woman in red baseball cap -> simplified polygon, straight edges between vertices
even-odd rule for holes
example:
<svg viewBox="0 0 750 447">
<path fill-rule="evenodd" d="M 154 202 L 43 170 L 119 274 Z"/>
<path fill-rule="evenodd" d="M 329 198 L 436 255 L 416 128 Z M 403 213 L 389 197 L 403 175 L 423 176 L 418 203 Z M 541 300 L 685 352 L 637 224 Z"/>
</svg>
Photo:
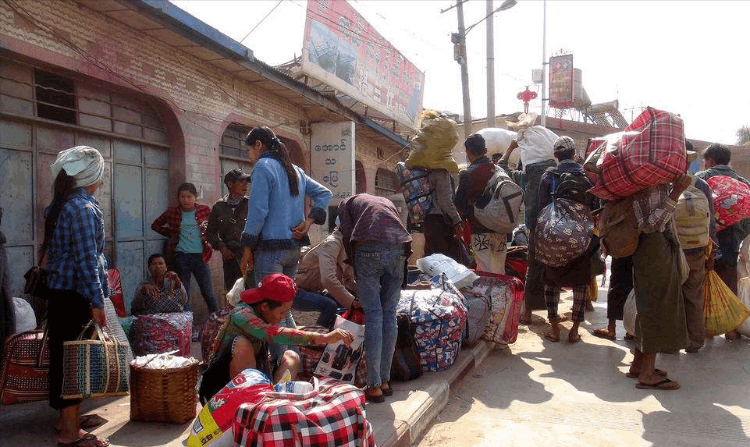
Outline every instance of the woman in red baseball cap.
<svg viewBox="0 0 750 447">
<path fill-rule="evenodd" d="M 227 384 L 232 378 L 245 369 L 254 368 L 268 375 L 274 382 L 278 382 L 285 371 L 289 370 L 294 380 L 299 370 L 300 362 L 299 355 L 295 352 L 287 349 L 279 359 L 272 359 L 270 346 L 276 344 L 305 346 L 335 343 L 341 341 L 348 346 L 354 338 L 350 332 L 342 329 L 336 329 L 326 334 L 322 334 L 283 327 L 278 325 L 290 309 L 297 290 L 294 280 L 283 274 L 277 273 L 266 276 L 255 288 L 244 291 L 241 296 L 242 302 L 235 307 L 214 341 L 214 353 L 204 374 L 199 393 L 204 404 Z"/>
</svg>

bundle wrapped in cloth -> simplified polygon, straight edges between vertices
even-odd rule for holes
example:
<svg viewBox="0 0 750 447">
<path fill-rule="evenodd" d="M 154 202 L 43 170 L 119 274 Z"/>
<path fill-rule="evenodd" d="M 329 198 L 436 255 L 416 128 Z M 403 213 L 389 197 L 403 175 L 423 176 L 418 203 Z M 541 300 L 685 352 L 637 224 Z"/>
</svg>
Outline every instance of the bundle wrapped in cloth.
<svg viewBox="0 0 750 447">
<path fill-rule="evenodd" d="M 421 122 L 417 135 L 412 141 L 412 149 L 406 161 L 406 167 L 411 168 L 419 167 L 429 169 L 445 169 L 453 173 L 458 172 L 458 166 L 452 154 L 452 150 L 458 141 L 457 127 L 454 121 L 435 111 L 429 110 L 424 110 L 420 118 Z"/>
<path fill-rule="evenodd" d="M 605 200 L 616 200 L 627 197 L 656 185 L 669 183 L 678 175 L 686 172 L 687 162 L 683 124 L 682 119 L 674 114 L 649 107 L 621 132 L 590 140 L 586 151 L 587 157 L 584 168 L 594 186 L 589 192 Z"/>
</svg>

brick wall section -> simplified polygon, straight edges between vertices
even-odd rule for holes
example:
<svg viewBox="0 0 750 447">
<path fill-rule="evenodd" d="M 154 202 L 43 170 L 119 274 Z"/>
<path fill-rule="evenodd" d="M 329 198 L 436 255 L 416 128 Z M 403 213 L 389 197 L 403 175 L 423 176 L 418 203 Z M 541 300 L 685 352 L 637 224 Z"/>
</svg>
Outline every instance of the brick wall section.
<svg viewBox="0 0 750 447">
<path fill-rule="evenodd" d="M 53 71 L 55 66 L 67 70 L 69 75 L 85 81 L 87 76 L 131 90 L 137 90 L 150 96 L 158 109 L 166 110 L 162 117 L 169 132 L 171 146 L 170 197 L 175 197 L 177 185 L 185 181 L 194 182 L 202 193 L 201 203 L 212 204 L 219 196 L 221 183 L 218 146 L 221 136 L 227 125 L 235 121 L 247 125 L 267 125 L 285 137 L 295 139 L 303 149 L 305 159 L 309 161 L 309 139 L 299 132 L 299 121 L 308 119 L 303 109 L 287 100 L 186 53 L 70 0 L 53 1 L 15 0 L 16 4 L 35 18 L 30 20 L 12 10 L 7 3 L 0 3 L 0 46 L 28 58 Z M 372 130 L 357 125 L 357 157 L 366 166 L 368 192 L 374 193 L 374 177 L 378 167 L 395 169 L 395 156 L 386 162 L 377 158 L 377 147 L 383 147 L 386 159 L 400 149 L 394 144 L 378 144 Z M 221 303 L 224 294 L 220 257 L 217 252 L 211 263 L 215 291 Z M 198 309 L 204 305 L 195 292 L 192 301 Z"/>
</svg>

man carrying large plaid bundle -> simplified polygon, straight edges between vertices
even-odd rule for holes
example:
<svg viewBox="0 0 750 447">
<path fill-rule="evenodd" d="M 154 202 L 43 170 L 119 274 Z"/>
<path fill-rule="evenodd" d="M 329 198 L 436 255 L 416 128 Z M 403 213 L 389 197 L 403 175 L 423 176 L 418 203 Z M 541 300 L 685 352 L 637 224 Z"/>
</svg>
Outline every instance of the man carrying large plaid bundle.
<svg viewBox="0 0 750 447">
<path fill-rule="evenodd" d="M 716 233 L 719 246 L 719 253 L 714 262 L 713 266 L 715 271 L 732 291 L 737 295 L 737 266 L 740 244 L 750 232 L 750 218 L 746 218 Z M 703 153 L 704 163 L 706 170 L 696 173 L 696 176 L 704 180 L 719 176 L 727 176 L 750 186 L 750 182 L 736 173 L 729 165 L 731 158 L 731 151 L 725 146 L 716 143 L 708 146 Z M 725 333 L 725 338 L 729 340 L 739 339 L 741 335 L 735 330 Z"/>
</svg>

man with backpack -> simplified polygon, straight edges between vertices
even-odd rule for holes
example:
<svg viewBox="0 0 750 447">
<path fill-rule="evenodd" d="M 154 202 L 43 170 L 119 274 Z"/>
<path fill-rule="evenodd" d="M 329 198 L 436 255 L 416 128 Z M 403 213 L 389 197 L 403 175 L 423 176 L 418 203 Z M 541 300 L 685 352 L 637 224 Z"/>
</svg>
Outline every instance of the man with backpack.
<svg viewBox="0 0 750 447">
<path fill-rule="evenodd" d="M 523 324 L 532 324 L 532 310 L 540 310 L 546 308 L 543 285 L 544 265 L 535 260 L 533 236 L 538 214 L 541 209 L 538 202 L 539 188 L 541 177 L 548 168 L 558 165 L 553 158 L 529 164 L 522 169 L 514 170 L 509 169 L 509 160 L 512 153 L 518 147 L 518 141 L 513 140 L 498 164 L 506 172 L 515 183 L 522 186 L 524 190 L 525 224 L 529 232 L 528 259 L 528 268 L 526 274 L 524 293 L 524 312 L 519 320 Z"/>
<path fill-rule="evenodd" d="M 544 335 L 546 339 L 555 342 L 560 342 L 558 308 L 560 287 L 573 287 L 572 325 L 568 337 L 568 342 L 575 343 L 581 339 L 577 329 L 584 318 L 588 289 L 592 276 L 592 257 L 599 257 L 598 238 L 589 236 L 590 242 L 583 253 L 568 261 L 564 265 L 557 267 L 545 267 L 544 294 L 551 330 Z M 575 141 L 567 136 L 561 136 L 555 141 L 553 154 L 559 161 L 557 168 L 548 168 L 541 179 L 539 191 L 539 206 L 541 210 L 555 202 L 560 206 L 564 206 L 571 202 L 584 205 L 589 213 L 597 204 L 595 197 L 587 193 L 592 186 L 585 174 L 581 165 L 575 161 Z M 573 232 L 587 231 L 583 225 L 576 228 L 564 228 Z M 554 243 L 555 242 L 538 240 L 538 244 Z M 565 224 L 565 220 L 560 220 L 557 224 Z M 542 236 L 535 235 L 535 239 Z M 542 228 L 537 223 L 537 228 Z M 565 203 L 558 201 L 570 201 Z"/>
<path fill-rule="evenodd" d="M 496 167 L 486 155 L 487 151 L 484 138 L 478 134 L 472 134 L 464 142 L 467 160 L 471 163 L 468 168 L 460 173 L 459 182 L 454 201 L 460 215 L 469 222 L 472 240 L 472 246 L 478 270 L 501 274 L 505 274 L 505 259 L 507 250 L 506 235 L 494 232 L 479 222 L 474 215 L 474 204 L 482 195 L 488 182 L 495 172 Z"/>
<path fill-rule="evenodd" d="M 715 260 L 713 266 L 715 271 L 732 291 L 737 295 L 737 266 L 740 244 L 750 232 L 750 219 L 747 218 L 716 233 L 716 237 L 719 247 L 718 255 Z M 731 160 L 731 151 L 725 146 L 715 143 L 708 146 L 703 153 L 704 163 L 706 170 L 696 173 L 696 177 L 708 181 L 711 177 L 726 176 L 750 186 L 750 182 L 736 173 L 732 168 L 728 166 Z M 734 340 L 742 337 L 737 331 L 733 330 L 725 334 L 725 339 Z"/>
</svg>

